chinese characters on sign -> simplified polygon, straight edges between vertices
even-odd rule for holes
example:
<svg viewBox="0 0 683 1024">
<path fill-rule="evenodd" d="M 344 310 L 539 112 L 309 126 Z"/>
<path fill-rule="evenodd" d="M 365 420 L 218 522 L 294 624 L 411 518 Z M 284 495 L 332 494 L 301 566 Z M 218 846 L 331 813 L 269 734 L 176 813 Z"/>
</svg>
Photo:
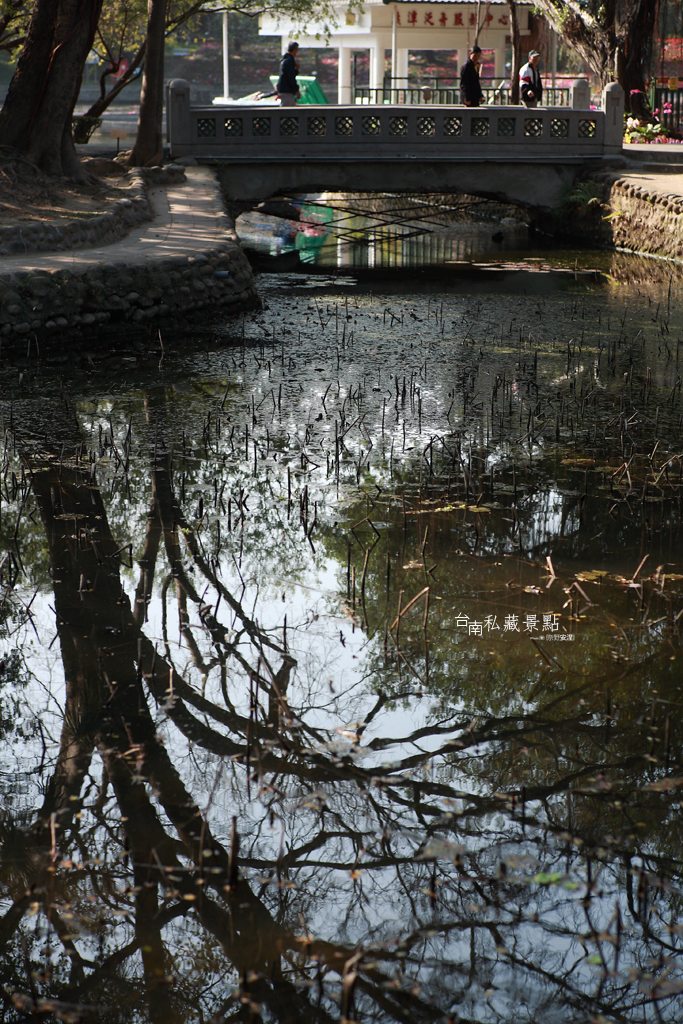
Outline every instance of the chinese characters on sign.
<svg viewBox="0 0 683 1024">
<path fill-rule="evenodd" d="M 556 613 L 542 613 L 541 615 L 535 614 L 528 614 L 522 617 L 515 614 L 509 614 L 504 617 L 503 626 L 499 625 L 497 615 L 487 615 L 481 621 L 472 619 L 467 615 L 456 616 L 455 623 L 457 628 L 466 630 L 468 635 L 481 636 L 499 631 L 500 635 L 508 633 L 525 633 L 531 635 L 538 634 L 542 635 L 544 640 L 574 640 L 574 634 L 560 633 L 559 628 L 559 621 L 560 615 Z"/>
<path fill-rule="evenodd" d="M 409 10 L 405 12 L 396 10 L 396 25 L 407 25 L 413 27 L 432 27 L 436 28 L 461 27 L 467 26 L 477 28 L 477 12 L 467 11 L 443 12 L 439 13 L 432 11 Z M 508 14 L 502 14 L 496 20 L 493 14 L 487 13 L 482 20 L 482 27 L 487 27 L 495 20 L 499 26 L 507 27 L 509 23 Z"/>
</svg>

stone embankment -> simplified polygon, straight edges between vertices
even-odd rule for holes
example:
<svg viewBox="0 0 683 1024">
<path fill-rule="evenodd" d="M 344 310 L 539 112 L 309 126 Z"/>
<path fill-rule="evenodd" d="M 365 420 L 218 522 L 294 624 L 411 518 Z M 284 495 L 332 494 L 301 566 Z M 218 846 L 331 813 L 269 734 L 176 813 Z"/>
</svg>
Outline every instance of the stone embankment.
<svg viewBox="0 0 683 1024">
<path fill-rule="evenodd" d="M 208 168 L 188 168 L 186 183 L 184 169 L 166 175 L 144 174 L 151 187 L 139 176 L 146 192 L 143 203 L 131 199 L 131 206 L 101 216 L 118 218 L 128 232 L 123 241 L 106 244 L 113 225 L 93 217 L 93 232 L 101 231 L 96 248 L 87 239 L 75 251 L 67 252 L 63 240 L 51 255 L 0 257 L 0 336 L 10 341 L 35 336 L 40 342 L 57 338 L 67 330 L 118 322 L 141 326 L 195 311 L 221 308 L 236 312 L 258 304 L 251 268 L 238 243 L 231 223 L 224 212 L 218 182 Z M 126 217 L 147 217 L 145 227 L 131 227 Z"/>
<path fill-rule="evenodd" d="M 134 171 L 130 175 L 130 184 L 127 189 L 129 195 L 117 201 L 104 213 L 59 225 L 44 221 L 33 221 L 0 229 L 0 256 L 64 250 L 111 243 L 125 236 L 131 228 L 146 220 L 152 220 L 152 213 L 148 200 L 145 180 L 142 174 Z"/>
<path fill-rule="evenodd" d="M 683 164 L 662 159 L 645 163 L 644 156 L 640 156 L 640 165 L 631 157 L 632 168 L 587 172 L 569 191 L 564 207 L 543 226 L 552 232 L 588 245 L 620 249 L 671 260 L 683 261 Z"/>
<path fill-rule="evenodd" d="M 677 260 L 683 259 L 683 189 L 672 188 L 672 178 L 680 176 L 646 174 L 617 176 L 612 175 L 595 175 L 594 180 L 601 180 L 607 189 L 601 208 L 601 218 L 597 241 L 615 247 Z"/>
</svg>

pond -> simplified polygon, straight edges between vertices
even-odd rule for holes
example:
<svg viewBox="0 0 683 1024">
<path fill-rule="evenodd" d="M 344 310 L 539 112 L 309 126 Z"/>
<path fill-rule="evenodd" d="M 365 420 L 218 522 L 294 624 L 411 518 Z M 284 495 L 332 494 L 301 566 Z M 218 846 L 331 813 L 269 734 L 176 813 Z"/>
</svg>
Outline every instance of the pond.
<svg viewBox="0 0 683 1024">
<path fill-rule="evenodd" d="M 678 1022 L 683 1016 L 681 810 L 683 562 L 683 411 L 680 367 L 682 272 L 671 265 L 620 254 L 484 246 L 460 265 L 259 276 L 263 310 L 158 336 L 132 337 L 122 355 L 87 339 L 71 350 L 5 356 L 3 368 L 2 578 L 0 972 L 4 1019 L 115 1022 L 534 1022 Z"/>
</svg>

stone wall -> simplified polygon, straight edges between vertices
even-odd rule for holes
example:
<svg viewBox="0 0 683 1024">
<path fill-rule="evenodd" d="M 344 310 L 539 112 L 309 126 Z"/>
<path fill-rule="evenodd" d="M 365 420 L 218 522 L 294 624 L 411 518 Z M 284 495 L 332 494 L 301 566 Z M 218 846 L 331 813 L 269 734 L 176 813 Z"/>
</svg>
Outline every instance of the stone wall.
<svg viewBox="0 0 683 1024">
<path fill-rule="evenodd" d="M 222 309 L 238 311 L 255 307 L 258 303 L 251 266 L 237 241 L 232 223 L 226 215 L 217 213 L 216 222 L 225 239 L 202 252 L 154 260 L 141 258 L 125 262 L 100 262 L 70 269 L 36 269 L 3 273 L 0 259 L 0 338 L 11 342 L 26 338 L 47 339 L 59 336 L 66 330 L 121 323 L 141 326 L 152 321 L 162 322 L 192 311 Z M 151 211 L 146 193 L 146 184 L 171 184 L 185 179 L 183 168 L 152 168 L 139 171 L 140 204 L 134 206 L 135 214 L 126 206 L 116 215 L 125 226 L 124 236 L 132 225 L 125 219 L 133 215 L 141 219 L 151 219 Z M 220 206 L 219 184 L 215 182 L 216 206 Z M 78 247 L 87 248 L 89 243 L 78 243 Z M 50 248 L 65 248 L 61 244 Z"/>
<path fill-rule="evenodd" d="M 683 196 L 663 193 L 660 189 L 650 192 L 646 187 L 623 178 L 601 176 L 607 191 L 604 204 L 601 239 L 614 246 L 668 258 L 683 259 Z"/>
<path fill-rule="evenodd" d="M 151 261 L 99 265 L 82 271 L 38 271 L 0 274 L 0 336 L 11 339 L 34 334 L 40 337 L 66 329 L 105 323 L 128 322 L 139 324 L 196 310 L 222 308 L 244 309 L 253 307 L 258 303 L 251 268 L 239 245 L 230 239 L 219 246 L 200 255 Z"/>
<path fill-rule="evenodd" d="M 45 221 L 33 221 L 0 229 L 0 256 L 79 249 L 110 244 L 123 238 L 131 229 L 144 221 L 151 220 L 153 215 L 147 194 L 147 185 L 157 185 L 176 184 L 185 180 L 184 168 L 175 164 L 166 167 L 134 168 L 128 174 L 129 184 L 127 196 L 111 204 L 110 209 L 103 213 L 58 225 Z"/>
<path fill-rule="evenodd" d="M 33 221 L 0 229 L 0 256 L 15 255 L 90 247 L 114 242 L 124 237 L 132 227 L 153 217 L 147 195 L 145 181 L 141 173 L 131 172 L 130 196 L 112 203 L 111 209 L 104 213 L 59 225 L 50 222 Z"/>
<path fill-rule="evenodd" d="M 589 173 L 575 186 L 562 209 L 539 226 L 553 234 L 588 245 L 621 249 L 668 259 L 683 260 L 683 197 L 679 194 L 665 193 L 661 187 L 662 175 L 656 190 L 613 171 Z"/>
</svg>

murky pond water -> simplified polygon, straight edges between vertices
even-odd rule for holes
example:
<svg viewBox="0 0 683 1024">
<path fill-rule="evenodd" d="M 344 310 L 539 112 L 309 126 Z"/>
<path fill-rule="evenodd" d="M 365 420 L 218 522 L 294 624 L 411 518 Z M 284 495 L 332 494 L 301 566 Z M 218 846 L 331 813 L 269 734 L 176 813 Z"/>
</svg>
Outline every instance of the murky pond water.
<svg viewBox="0 0 683 1024">
<path fill-rule="evenodd" d="M 97 349 L 13 360 L 3 370 L 2 579 L 0 973 L 4 1020 L 363 1022 L 677 1022 L 683 1017 L 681 811 L 683 559 L 680 270 L 622 255 L 526 252 L 492 254 L 485 265 L 375 277 L 261 276 L 265 310 L 164 338 L 133 339 L 123 361 Z"/>
</svg>

